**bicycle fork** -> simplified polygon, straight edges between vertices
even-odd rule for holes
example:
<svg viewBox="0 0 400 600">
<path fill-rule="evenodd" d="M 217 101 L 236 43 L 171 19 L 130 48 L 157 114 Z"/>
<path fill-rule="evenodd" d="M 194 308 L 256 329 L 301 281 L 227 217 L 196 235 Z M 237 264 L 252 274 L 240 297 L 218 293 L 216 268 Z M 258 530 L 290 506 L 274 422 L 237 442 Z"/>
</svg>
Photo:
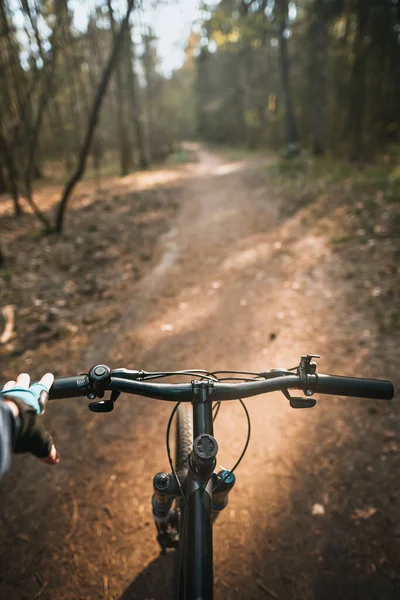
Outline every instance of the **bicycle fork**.
<svg viewBox="0 0 400 600">
<path fill-rule="evenodd" d="M 180 496 L 180 491 L 174 475 L 164 472 L 160 472 L 154 477 L 153 482 L 154 492 L 152 498 L 152 509 L 153 517 L 157 530 L 157 540 L 161 549 L 161 554 L 165 554 L 168 548 L 176 548 L 179 542 L 177 529 L 178 519 L 177 508 L 175 508 L 173 503 L 175 499 L 178 500 Z M 213 523 L 227 505 L 229 493 L 235 484 L 235 475 L 228 470 L 223 470 L 218 473 L 212 473 L 212 489 L 216 490 L 212 494 L 211 514 Z"/>
</svg>

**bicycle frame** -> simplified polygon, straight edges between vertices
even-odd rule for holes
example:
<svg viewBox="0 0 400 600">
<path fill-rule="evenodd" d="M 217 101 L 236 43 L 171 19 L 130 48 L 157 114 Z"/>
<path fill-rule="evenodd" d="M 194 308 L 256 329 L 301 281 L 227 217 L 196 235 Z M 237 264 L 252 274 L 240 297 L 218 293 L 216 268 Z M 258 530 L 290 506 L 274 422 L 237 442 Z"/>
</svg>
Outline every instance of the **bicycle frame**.
<svg viewBox="0 0 400 600">
<path fill-rule="evenodd" d="M 187 476 L 183 484 L 183 490 L 187 507 L 184 511 L 184 521 L 181 527 L 181 538 L 178 550 L 180 554 L 181 572 L 179 576 L 179 598 L 187 600 L 195 600 L 202 599 L 213 600 L 213 548 L 212 525 L 212 481 L 213 467 L 202 476 L 194 471 L 189 462 L 189 468 Z M 192 402 L 193 410 L 194 440 L 199 436 L 205 434 L 213 436 L 212 400 L 207 397 L 206 385 L 199 381 L 199 394 L 195 388 Z"/>
</svg>

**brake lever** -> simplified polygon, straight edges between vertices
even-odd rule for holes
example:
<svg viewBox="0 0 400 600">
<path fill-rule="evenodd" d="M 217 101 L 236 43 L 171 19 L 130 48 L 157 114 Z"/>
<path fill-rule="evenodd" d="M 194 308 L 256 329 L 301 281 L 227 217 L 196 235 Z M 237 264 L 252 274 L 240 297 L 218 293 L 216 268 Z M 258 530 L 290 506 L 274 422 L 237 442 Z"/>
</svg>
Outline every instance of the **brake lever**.
<svg viewBox="0 0 400 600">
<path fill-rule="evenodd" d="M 102 400 L 94 402 L 89 403 L 88 408 L 93 412 L 103 412 L 101 413 L 110 412 L 114 409 L 114 404 L 120 394 L 120 392 L 116 390 L 113 390 L 109 400 Z"/>
<path fill-rule="evenodd" d="M 114 408 L 114 404 L 115 403 L 110 400 L 102 400 L 100 401 L 92 402 L 88 404 L 89 409 L 93 412 L 102 412 L 100 413 L 111 412 Z"/>
<path fill-rule="evenodd" d="M 283 395 L 289 400 L 290 404 L 291 407 L 296 409 L 303 408 L 311 408 L 315 406 L 316 404 L 316 400 L 311 398 L 299 397 L 291 397 L 287 389 L 286 390 L 282 390 Z"/>
</svg>

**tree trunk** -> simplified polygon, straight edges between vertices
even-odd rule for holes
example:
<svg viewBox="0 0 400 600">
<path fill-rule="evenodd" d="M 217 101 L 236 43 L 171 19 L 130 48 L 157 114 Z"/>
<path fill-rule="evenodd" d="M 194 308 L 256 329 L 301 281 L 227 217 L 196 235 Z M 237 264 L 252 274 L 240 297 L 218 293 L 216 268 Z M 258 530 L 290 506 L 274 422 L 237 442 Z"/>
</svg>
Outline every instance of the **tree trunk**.
<svg viewBox="0 0 400 600">
<path fill-rule="evenodd" d="M 200 53 L 197 59 L 196 80 L 195 86 L 196 94 L 196 122 L 197 128 L 196 132 L 200 137 L 209 141 L 211 137 L 209 123 L 209 115 L 205 109 L 205 101 L 210 90 L 209 71 L 209 62 L 210 56 L 206 48 L 201 48 Z"/>
<path fill-rule="evenodd" d="M 314 93 L 313 130 L 314 136 L 313 151 L 315 155 L 323 155 L 325 151 L 324 136 L 325 89 L 326 90 L 325 70 L 326 58 L 326 34 L 324 8 L 324 0 L 315 0 L 314 8 L 315 38 L 315 48 L 314 65 L 315 69 L 314 78 Z"/>
<path fill-rule="evenodd" d="M 134 67 L 134 62 L 135 58 L 134 47 L 132 40 L 132 34 L 130 31 L 127 37 L 128 50 L 126 54 L 126 61 L 127 75 L 130 98 L 130 103 L 132 107 L 132 117 L 139 157 L 139 165 L 141 169 L 148 169 L 150 162 L 146 148 L 146 143 L 143 125 L 140 99 Z"/>
<path fill-rule="evenodd" d="M 24 176 L 25 192 L 25 197 L 32 209 L 34 213 L 47 230 L 51 230 L 51 226 L 50 222 L 33 200 L 33 192 L 32 183 L 34 178 L 40 172 L 37 165 L 36 155 L 44 114 L 52 94 L 52 88 L 55 60 L 55 46 L 53 42 L 53 57 L 50 65 L 47 66 L 48 70 L 43 81 L 43 88 L 38 107 L 35 121 L 30 132 L 30 137 L 28 145 L 28 149 L 27 162 Z"/>
<path fill-rule="evenodd" d="M 151 44 L 152 38 L 148 35 L 142 35 L 144 43 L 143 65 L 145 74 L 146 86 L 146 109 L 148 128 L 147 126 L 148 144 L 150 160 L 155 160 L 153 155 L 156 148 L 156 144 L 154 128 L 154 110 L 153 74 L 154 76 L 153 69 L 154 67 L 152 59 L 152 49 Z"/>
<path fill-rule="evenodd" d="M 285 133 L 287 148 L 287 156 L 297 155 L 299 151 L 299 136 L 294 113 L 291 88 L 290 83 L 290 65 L 287 47 L 287 40 L 285 36 L 286 22 L 288 11 L 288 0 L 276 0 L 275 4 L 277 12 L 279 27 L 279 40 L 280 62 L 281 79 L 285 110 Z"/>
<path fill-rule="evenodd" d="M 262 16 L 261 50 L 264 61 L 262 73 L 263 91 L 259 95 L 256 108 L 257 110 L 259 128 L 258 143 L 262 146 L 266 146 L 267 130 L 267 123 L 266 112 L 268 104 L 268 100 L 270 87 L 270 44 L 268 38 L 268 21 L 265 12 L 268 4 L 267 0 L 262 0 L 261 6 Z"/>
<path fill-rule="evenodd" d="M 246 121 L 246 107 L 247 103 L 246 84 L 246 76 L 248 73 L 248 59 L 249 57 L 248 48 L 243 47 L 239 49 L 237 60 L 237 68 L 236 91 L 235 95 L 237 110 L 237 137 L 236 141 L 245 145 L 251 148 L 252 145 Z"/>
<path fill-rule="evenodd" d="M 88 155 L 93 137 L 97 124 L 100 110 L 108 85 L 111 75 L 116 63 L 124 36 L 129 26 L 129 18 L 134 6 L 135 0 L 129 0 L 126 14 L 122 23 L 118 34 L 115 39 L 112 50 L 105 67 L 99 84 L 97 89 L 91 110 L 87 129 L 85 137 L 81 150 L 77 168 L 65 186 L 64 191 L 57 210 L 56 221 L 55 227 L 57 232 L 61 232 L 63 228 L 65 211 L 67 207 L 67 203 L 74 188 L 83 175 L 85 171 Z"/>
<path fill-rule="evenodd" d="M 355 161 L 362 159 L 364 152 L 363 127 L 364 123 L 365 99 L 365 91 L 366 37 L 368 28 L 370 9 L 370 0 L 358 0 L 357 5 L 357 28 L 354 39 L 353 48 L 354 61 L 352 70 L 352 74 L 350 90 L 350 101 L 348 117 L 348 123 L 350 138 L 350 160 Z"/>
<path fill-rule="evenodd" d="M 125 119 L 124 103 L 122 94 L 123 92 L 122 61 L 119 57 L 116 67 L 116 107 L 118 127 L 118 135 L 120 162 L 120 172 L 122 177 L 128 174 L 131 168 L 132 151 L 130 147 L 130 142 L 128 138 L 128 134 Z M 111 30 L 112 30 L 113 44 L 116 41 L 117 33 L 113 10 L 111 0 L 107 0 Z"/>
<path fill-rule="evenodd" d="M 3 169 L 5 170 L 2 164 L 0 164 L 0 194 L 7 192 L 8 187 L 5 175 L 4 174 Z"/>
<path fill-rule="evenodd" d="M 14 216 L 16 217 L 20 216 L 23 212 L 19 202 L 18 181 L 17 173 L 15 167 L 14 158 L 8 147 L 6 142 L 0 133 L 0 154 L 2 154 L 7 168 L 8 176 L 8 185 L 5 186 L 8 192 L 9 190 L 12 197 L 14 208 Z"/>
</svg>

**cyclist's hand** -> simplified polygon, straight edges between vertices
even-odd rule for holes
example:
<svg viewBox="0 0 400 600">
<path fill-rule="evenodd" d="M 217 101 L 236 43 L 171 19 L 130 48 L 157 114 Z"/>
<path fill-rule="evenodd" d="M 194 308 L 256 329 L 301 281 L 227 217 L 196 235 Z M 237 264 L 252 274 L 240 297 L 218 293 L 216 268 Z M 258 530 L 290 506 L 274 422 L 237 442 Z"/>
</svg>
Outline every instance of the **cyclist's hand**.
<svg viewBox="0 0 400 600">
<path fill-rule="evenodd" d="M 49 373 L 45 374 L 39 382 L 30 386 L 30 375 L 23 373 L 17 377 L 16 381 L 11 381 L 7 382 L 0 393 L 0 399 L 9 405 L 15 417 L 20 417 L 20 429 L 14 450 L 15 453 L 30 452 L 44 461 L 49 464 L 57 464 L 59 461 L 59 457 L 51 436 L 44 426 L 39 415 L 43 410 L 43 392 L 48 392 L 54 380 L 54 376 Z"/>
</svg>

